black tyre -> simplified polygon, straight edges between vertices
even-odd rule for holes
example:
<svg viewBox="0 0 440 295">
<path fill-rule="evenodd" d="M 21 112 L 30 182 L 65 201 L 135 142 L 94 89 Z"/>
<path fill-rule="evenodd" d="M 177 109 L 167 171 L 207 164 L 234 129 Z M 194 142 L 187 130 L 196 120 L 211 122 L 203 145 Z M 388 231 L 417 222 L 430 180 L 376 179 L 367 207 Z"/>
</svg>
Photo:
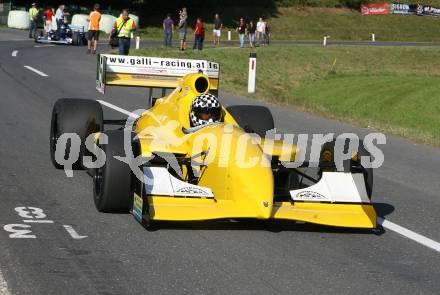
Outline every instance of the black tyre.
<svg viewBox="0 0 440 295">
<path fill-rule="evenodd" d="M 362 140 L 359 140 L 359 145 L 358 150 L 356 156 L 349 160 L 346 160 L 343 164 L 343 172 L 359 173 L 363 173 L 365 182 L 365 185 L 368 196 L 370 200 L 372 195 L 373 189 L 373 168 L 362 167 L 361 161 L 362 157 L 367 157 L 371 160 L 371 155 L 365 148 Z M 327 171 L 336 171 L 336 168 L 334 156 L 335 141 L 331 141 L 324 144 L 321 149 L 319 163 L 320 173 Z M 348 147 L 348 140 L 345 143 L 344 151 L 347 151 Z"/>
<path fill-rule="evenodd" d="M 273 117 L 270 111 L 267 107 L 262 106 L 246 105 L 236 105 L 225 108 L 233 117 L 237 122 L 246 132 L 251 133 L 255 133 L 262 137 L 265 137 L 267 131 L 275 128 Z"/>
<path fill-rule="evenodd" d="M 124 130 L 112 130 L 101 133 L 108 135 L 108 143 L 104 145 L 99 145 L 103 150 L 106 155 L 106 161 L 103 167 L 94 170 L 94 201 L 97 211 L 109 213 L 129 213 L 130 203 L 133 199 L 133 190 L 131 181 L 132 175 L 129 165 L 115 158 L 115 156 L 125 156 L 124 145 Z"/>
<path fill-rule="evenodd" d="M 72 35 L 72 44 L 77 46 L 81 46 L 80 45 L 82 41 L 81 39 L 82 39 L 79 33 L 77 32 L 73 32 Z"/>
<path fill-rule="evenodd" d="M 101 105 L 97 101 L 82 99 L 58 99 L 53 108 L 51 121 L 50 136 L 50 150 L 51 160 L 54 166 L 58 169 L 64 168 L 55 160 L 56 145 L 59 137 L 64 133 L 77 133 L 81 140 L 80 154 L 77 161 L 73 164 L 72 168 L 76 170 L 83 169 L 82 162 L 82 157 L 85 149 L 84 146 L 85 139 L 91 134 L 103 130 L 103 113 Z M 70 147 L 68 143 L 64 155 L 66 156 L 70 154 Z"/>
</svg>

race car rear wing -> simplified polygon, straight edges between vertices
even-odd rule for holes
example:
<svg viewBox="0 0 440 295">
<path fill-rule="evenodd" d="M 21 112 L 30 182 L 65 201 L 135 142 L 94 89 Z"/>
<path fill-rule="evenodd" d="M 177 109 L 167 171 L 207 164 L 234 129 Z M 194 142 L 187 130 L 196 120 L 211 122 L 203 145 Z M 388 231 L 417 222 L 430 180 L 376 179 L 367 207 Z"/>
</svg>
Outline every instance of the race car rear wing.
<svg viewBox="0 0 440 295">
<path fill-rule="evenodd" d="M 106 86 L 126 86 L 143 87 L 167 89 L 175 89 L 178 85 L 178 79 L 188 74 L 193 73 L 202 72 L 208 76 L 210 81 L 210 91 L 218 91 L 219 87 L 219 74 L 220 68 L 218 63 L 202 60 L 183 59 L 148 57 L 128 56 L 104 54 L 98 56 L 97 67 L 96 88 L 100 93 L 105 93 Z"/>
</svg>

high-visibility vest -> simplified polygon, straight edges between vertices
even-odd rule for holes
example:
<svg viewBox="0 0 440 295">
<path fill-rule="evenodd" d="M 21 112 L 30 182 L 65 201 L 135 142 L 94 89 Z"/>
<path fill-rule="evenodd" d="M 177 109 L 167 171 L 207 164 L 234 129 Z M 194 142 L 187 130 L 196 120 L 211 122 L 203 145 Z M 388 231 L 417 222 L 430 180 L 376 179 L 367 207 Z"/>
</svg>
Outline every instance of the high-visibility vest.
<svg viewBox="0 0 440 295">
<path fill-rule="evenodd" d="M 118 36 L 118 37 L 123 38 L 130 38 L 134 21 L 132 18 L 128 19 L 125 24 L 121 27 L 125 20 L 121 17 L 120 17 L 116 19 L 116 30 L 120 30 Z"/>
<path fill-rule="evenodd" d="M 35 16 L 38 15 L 38 11 L 37 9 L 32 7 L 32 8 L 29 9 L 29 12 L 30 20 L 33 21 Z"/>
</svg>

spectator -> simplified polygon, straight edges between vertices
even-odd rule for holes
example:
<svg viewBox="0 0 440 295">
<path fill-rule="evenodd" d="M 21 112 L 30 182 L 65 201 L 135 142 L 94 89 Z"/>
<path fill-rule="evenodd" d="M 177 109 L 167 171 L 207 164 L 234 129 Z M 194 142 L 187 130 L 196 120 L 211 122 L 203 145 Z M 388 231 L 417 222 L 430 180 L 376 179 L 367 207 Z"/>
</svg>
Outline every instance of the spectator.
<svg viewBox="0 0 440 295">
<path fill-rule="evenodd" d="M 174 31 L 174 24 L 172 19 L 171 18 L 171 14 L 167 14 L 167 16 L 164 20 L 163 22 L 164 38 L 164 43 L 165 47 L 171 47 L 172 45 L 172 35 Z"/>
<path fill-rule="evenodd" d="M 223 25 L 221 18 L 220 20 L 219 14 L 215 14 L 214 18 L 214 22 L 213 37 L 214 46 L 218 46 L 220 42 L 221 32 Z"/>
<path fill-rule="evenodd" d="M 203 44 L 205 32 L 204 26 L 203 22 L 201 18 L 197 18 L 196 25 L 195 23 L 195 28 L 194 32 L 195 38 L 193 49 L 194 50 L 199 50 L 199 51 L 203 49 Z"/>
<path fill-rule="evenodd" d="M 263 43 L 264 42 L 265 34 L 265 22 L 264 22 L 262 17 L 260 17 L 258 23 L 257 21 L 256 30 L 256 44 L 257 46 Z"/>
<path fill-rule="evenodd" d="M 249 43 L 251 48 L 254 47 L 255 43 L 255 35 L 256 27 L 252 20 L 250 20 L 247 27 Z"/>
<path fill-rule="evenodd" d="M 179 13 L 180 18 L 179 25 L 179 32 L 180 46 L 180 50 L 183 51 L 185 50 L 186 46 L 187 26 L 187 15 L 186 8 L 183 8 Z"/>
<path fill-rule="evenodd" d="M 240 45 L 241 48 L 244 48 L 244 38 L 247 33 L 247 29 L 243 18 L 240 18 L 239 23 L 236 29 L 239 35 Z"/>
<path fill-rule="evenodd" d="M 88 48 L 87 53 L 89 54 L 91 53 L 96 54 L 98 39 L 99 41 L 100 26 L 99 26 L 101 18 L 101 15 L 99 11 L 100 6 L 99 4 L 95 4 L 92 11 L 89 16 L 88 19 L 89 22 L 87 40 L 88 38 Z M 93 52 L 92 49 L 92 44 L 93 46 Z"/>
<path fill-rule="evenodd" d="M 136 25 L 133 19 L 129 18 L 129 9 L 123 9 L 120 17 L 116 19 L 113 27 L 113 31 L 111 35 L 115 32 L 117 33 L 118 43 L 119 55 L 127 55 L 129 54 L 131 38 L 131 33 L 136 30 Z"/>
<path fill-rule="evenodd" d="M 39 12 L 37 8 L 36 3 L 32 3 L 31 7 L 29 10 L 30 23 L 29 34 L 29 38 L 36 38 L 37 36 L 37 24 L 38 20 Z"/>
<path fill-rule="evenodd" d="M 55 18 L 57 26 L 57 31 L 59 34 L 62 25 L 64 24 L 65 20 L 65 16 L 69 15 L 68 13 L 63 10 L 65 10 L 65 6 L 62 4 L 61 6 L 60 4 L 55 14 Z"/>
<path fill-rule="evenodd" d="M 45 36 L 48 36 L 50 31 L 52 30 L 52 19 L 54 15 L 54 11 L 52 7 L 49 6 L 44 12 L 44 19 L 45 17 L 44 28 Z"/>
<path fill-rule="evenodd" d="M 265 23 L 265 42 L 268 46 L 270 42 L 270 27 L 268 19 L 267 19 Z"/>
</svg>

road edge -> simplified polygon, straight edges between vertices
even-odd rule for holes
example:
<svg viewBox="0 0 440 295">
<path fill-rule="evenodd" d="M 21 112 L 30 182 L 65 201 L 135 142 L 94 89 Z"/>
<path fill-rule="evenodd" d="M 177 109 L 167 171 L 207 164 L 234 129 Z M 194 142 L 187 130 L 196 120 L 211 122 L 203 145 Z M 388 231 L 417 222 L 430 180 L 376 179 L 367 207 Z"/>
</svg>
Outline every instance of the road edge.
<svg viewBox="0 0 440 295">
<path fill-rule="evenodd" d="M 7 283 L 4 278 L 2 272 L 0 268 L 0 295 L 10 295 L 10 292 L 9 292 Z"/>
</svg>

